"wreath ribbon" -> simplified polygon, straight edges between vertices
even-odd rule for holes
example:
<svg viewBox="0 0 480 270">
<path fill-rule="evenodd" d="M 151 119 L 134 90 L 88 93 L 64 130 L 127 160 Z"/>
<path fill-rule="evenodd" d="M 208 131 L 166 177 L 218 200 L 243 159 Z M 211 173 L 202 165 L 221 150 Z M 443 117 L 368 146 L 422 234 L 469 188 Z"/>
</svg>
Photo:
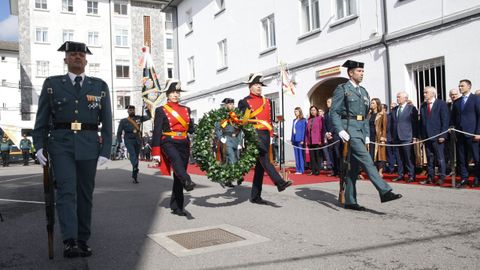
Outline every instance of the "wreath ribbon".
<svg viewBox="0 0 480 270">
<path fill-rule="evenodd" d="M 258 119 L 253 119 L 254 115 L 253 117 L 250 109 L 247 109 L 244 114 L 243 118 L 241 120 L 234 111 L 230 111 L 228 115 L 229 115 L 229 118 L 221 120 L 221 127 L 224 128 L 229 124 L 233 123 L 239 125 L 244 125 L 248 123 L 252 123 L 255 128 L 258 128 L 263 126 L 267 128 L 270 132 L 273 129 L 271 125 L 267 121 Z"/>
</svg>

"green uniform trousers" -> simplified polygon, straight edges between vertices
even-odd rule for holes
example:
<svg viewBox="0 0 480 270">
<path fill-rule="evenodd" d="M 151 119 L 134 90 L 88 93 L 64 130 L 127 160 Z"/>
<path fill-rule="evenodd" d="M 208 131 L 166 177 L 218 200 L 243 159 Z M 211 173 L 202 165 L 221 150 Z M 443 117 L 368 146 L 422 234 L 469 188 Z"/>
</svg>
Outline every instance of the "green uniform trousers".
<svg viewBox="0 0 480 270">
<path fill-rule="evenodd" d="M 357 204 L 356 195 L 356 181 L 359 175 L 361 166 L 363 166 L 366 173 L 367 173 L 368 177 L 378 191 L 380 196 L 392 190 L 392 189 L 380 176 L 372 160 L 370 155 L 366 149 L 364 141 L 361 138 L 353 137 L 349 139 L 350 169 L 346 178 L 345 195 L 345 204 L 349 205 L 353 204 Z"/>
<path fill-rule="evenodd" d="M 90 230 L 91 220 L 92 200 L 96 173 L 97 159 L 89 160 L 75 160 L 74 153 L 67 151 L 61 154 L 50 155 L 52 163 L 53 172 L 56 183 L 56 205 L 59 222 L 63 240 L 72 239 L 87 241 L 91 234 Z"/>
</svg>

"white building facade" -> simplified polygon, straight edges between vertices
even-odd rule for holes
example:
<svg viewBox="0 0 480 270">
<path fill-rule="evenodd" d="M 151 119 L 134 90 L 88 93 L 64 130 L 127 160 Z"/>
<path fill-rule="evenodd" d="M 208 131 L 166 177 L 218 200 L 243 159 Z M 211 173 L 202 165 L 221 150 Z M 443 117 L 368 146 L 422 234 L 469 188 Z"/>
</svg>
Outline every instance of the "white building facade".
<svg viewBox="0 0 480 270">
<path fill-rule="evenodd" d="M 184 94 L 183 102 L 192 109 L 198 121 L 205 112 L 218 107 L 225 97 L 231 97 L 237 101 L 249 94 L 247 86 L 241 83 L 251 72 L 262 72 L 269 84 L 262 92 L 275 101 L 277 115 L 282 113 L 279 105 L 281 82 L 279 75 L 279 62 L 286 63 L 296 88 L 295 96 L 285 95 L 284 107 L 286 139 L 289 139 L 295 106 L 301 107 L 306 115 L 311 104 L 326 109 L 326 101 L 338 84 L 347 81 L 347 71 L 340 67 L 345 60 L 350 59 L 366 63 L 363 86 L 369 91 L 371 98 L 377 97 L 384 103 L 396 102 L 396 92 L 406 91 L 417 108 L 423 101 L 423 88 L 428 85 L 436 86 L 440 98 L 446 99 L 448 90 L 456 88 L 460 79 L 471 79 L 474 89 L 480 88 L 480 56 L 475 48 L 480 41 L 475 29 L 480 28 L 480 4 L 474 0 L 449 1 L 445 0 L 399 1 L 365 0 L 299 0 L 285 1 L 279 0 L 245 1 L 221 0 L 172 0 L 165 9 L 174 13 L 176 74 L 189 93 Z M 292 158 L 292 148 L 286 145 L 286 159 Z"/>
<path fill-rule="evenodd" d="M 11 0 L 12 5 L 18 5 L 19 27 L 19 43 L 21 74 L 21 111 L 22 119 L 33 123 L 37 109 L 38 99 L 43 82 L 47 76 L 66 74 L 67 68 L 63 61 L 64 53 L 57 51 L 61 44 L 69 40 L 86 43 L 93 55 L 87 55 L 86 75 L 98 77 L 107 82 L 111 92 L 112 105 L 114 120 L 114 133 L 120 119 L 127 117 L 126 105 L 136 105 L 137 113 L 141 115 L 142 100 L 141 96 L 143 71 L 142 67 L 138 66 L 143 46 L 149 46 L 160 82 L 163 83 L 168 75 L 165 60 L 165 53 L 168 59 L 173 59 L 173 50 L 166 51 L 165 15 L 161 10 L 166 1 L 137 0 Z M 147 130 L 152 129 L 150 124 Z"/>
<path fill-rule="evenodd" d="M 20 96 L 20 90 L 18 86 L 20 77 L 20 69 L 19 60 L 18 43 L 14 42 L 0 41 L 0 118 L 0 124 L 7 124 L 15 123 L 21 120 L 20 111 L 20 105 L 21 101 Z"/>
</svg>

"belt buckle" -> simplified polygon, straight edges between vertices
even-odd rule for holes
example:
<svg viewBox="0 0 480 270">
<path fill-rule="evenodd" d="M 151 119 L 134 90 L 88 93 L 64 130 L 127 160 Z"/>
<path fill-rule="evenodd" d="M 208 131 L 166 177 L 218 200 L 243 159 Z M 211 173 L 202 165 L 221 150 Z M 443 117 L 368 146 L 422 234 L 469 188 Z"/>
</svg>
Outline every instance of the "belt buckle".
<svg viewBox="0 0 480 270">
<path fill-rule="evenodd" d="M 183 132 L 176 132 L 176 136 L 183 136 Z"/>
<path fill-rule="evenodd" d="M 236 137 L 236 134 L 234 133 L 233 132 L 232 137 Z"/>
<path fill-rule="evenodd" d="M 71 130 L 78 131 L 82 130 L 81 129 L 81 126 L 82 124 L 83 123 L 73 122 L 71 124 Z"/>
<path fill-rule="evenodd" d="M 356 118 L 357 121 L 363 121 L 363 115 L 357 115 Z"/>
</svg>

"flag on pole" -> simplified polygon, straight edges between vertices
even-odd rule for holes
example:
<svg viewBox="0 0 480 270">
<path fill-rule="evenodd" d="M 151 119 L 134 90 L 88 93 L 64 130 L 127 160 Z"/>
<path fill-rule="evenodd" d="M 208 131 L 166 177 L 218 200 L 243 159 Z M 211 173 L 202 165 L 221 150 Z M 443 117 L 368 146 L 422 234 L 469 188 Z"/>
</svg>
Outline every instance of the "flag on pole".
<svg viewBox="0 0 480 270">
<path fill-rule="evenodd" d="M 286 68 L 286 65 L 281 65 L 281 72 L 282 84 L 282 88 L 284 93 L 287 94 L 294 96 L 296 91 L 295 86 L 290 77 Z"/>
<path fill-rule="evenodd" d="M 143 47 L 142 50 L 143 53 L 141 58 L 139 60 L 139 67 L 143 68 L 142 89 L 142 97 L 147 107 L 149 107 L 153 110 L 166 100 L 166 97 L 164 93 L 160 93 L 161 89 L 155 69 L 152 57 L 150 53 L 148 47 Z"/>
</svg>

